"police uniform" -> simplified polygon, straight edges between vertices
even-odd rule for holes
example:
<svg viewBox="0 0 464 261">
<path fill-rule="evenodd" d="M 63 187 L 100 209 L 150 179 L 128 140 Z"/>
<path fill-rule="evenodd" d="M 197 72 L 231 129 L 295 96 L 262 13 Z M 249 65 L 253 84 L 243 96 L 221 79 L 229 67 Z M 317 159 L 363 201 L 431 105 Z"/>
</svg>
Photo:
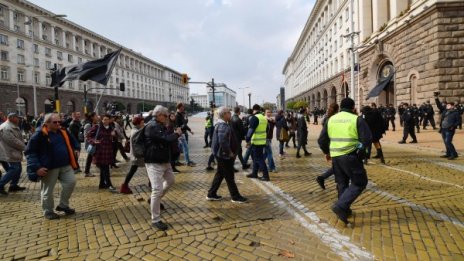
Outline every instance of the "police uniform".
<svg viewBox="0 0 464 261">
<path fill-rule="evenodd" d="M 251 149 L 253 161 L 253 169 L 251 174 L 247 175 L 247 177 L 252 178 L 258 178 L 258 171 L 261 170 L 263 171 L 263 175 L 260 179 L 265 181 L 269 181 L 269 175 L 264 156 L 264 150 L 266 145 L 267 131 L 266 133 L 268 122 L 264 115 L 260 113 L 256 113 L 253 117 L 250 118 L 250 126 L 246 139 L 249 144 L 251 141 Z"/>
<path fill-rule="evenodd" d="M 365 156 L 365 150 L 371 145 L 372 139 L 372 135 L 366 122 L 348 109 L 354 107 L 354 101 L 346 97 L 341 103 L 342 111 L 331 117 L 326 125 L 324 126 L 319 138 L 318 143 L 321 149 L 326 155 L 330 155 L 337 185 L 338 195 L 338 201 L 333 205 L 332 209 L 344 223 L 348 223 L 347 217 L 351 212 L 350 206 L 362 192 L 365 189 L 368 182 L 367 174 L 362 161 Z M 347 99 L 351 100 L 346 102 Z"/>
</svg>

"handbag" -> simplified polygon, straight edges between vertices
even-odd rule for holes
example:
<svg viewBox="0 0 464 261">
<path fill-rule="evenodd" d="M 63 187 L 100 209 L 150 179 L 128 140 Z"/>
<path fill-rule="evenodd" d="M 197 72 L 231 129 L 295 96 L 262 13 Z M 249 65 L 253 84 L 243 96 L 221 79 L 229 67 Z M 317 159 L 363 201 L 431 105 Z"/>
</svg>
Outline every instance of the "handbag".
<svg viewBox="0 0 464 261">
<path fill-rule="evenodd" d="M 281 128 L 279 137 L 279 141 L 281 141 L 285 142 L 289 141 L 289 135 L 287 129 L 283 128 Z"/>
<path fill-rule="evenodd" d="M 95 154 L 96 150 L 96 144 L 89 144 L 89 145 L 86 150 L 88 154 L 93 156 Z M 99 132 L 100 129 L 100 125 L 98 125 L 97 131 L 95 137 L 95 139 L 97 139 Z"/>
<path fill-rule="evenodd" d="M 130 140 L 128 139 L 126 139 L 124 145 L 124 152 L 129 153 L 130 151 Z"/>
</svg>

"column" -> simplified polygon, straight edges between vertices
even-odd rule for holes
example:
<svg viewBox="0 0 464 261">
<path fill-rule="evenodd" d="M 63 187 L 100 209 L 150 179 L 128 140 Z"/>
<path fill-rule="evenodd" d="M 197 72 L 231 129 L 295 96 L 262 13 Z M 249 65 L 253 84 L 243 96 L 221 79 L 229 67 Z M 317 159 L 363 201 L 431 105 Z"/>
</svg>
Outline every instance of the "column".
<svg viewBox="0 0 464 261">
<path fill-rule="evenodd" d="M 96 58 L 100 58 L 100 46 L 97 44 L 96 43 L 95 52 Z"/>
<path fill-rule="evenodd" d="M 408 1 L 402 0 L 392 0 L 391 3 L 391 12 L 392 18 L 394 18 L 398 16 L 403 10 L 407 9 L 408 5 Z"/>
<path fill-rule="evenodd" d="M 38 21 L 37 26 L 38 24 L 38 34 L 37 39 L 43 40 L 43 29 L 42 25 L 43 27 L 42 21 Z"/>
<path fill-rule="evenodd" d="M 378 31 L 381 26 L 387 22 L 388 10 L 387 11 L 388 6 L 387 1 L 383 0 L 372 0 L 372 6 L 373 14 L 372 12 L 373 18 L 373 31 Z"/>
<path fill-rule="evenodd" d="M 89 42 L 90 46 L 90 50 L 89 48 L 90 52 L 90 56 L 93 56 L 93 51 L 94 51 L 93 47 L 93 43 L 91 42 Z"/>
<path fill-rule="evenodd" d="M 79 48 L 83 54 L 84 52 L 85 54 L 85 47 L 84 38 L 81 37 L 79 43 Z"/>
<path fill-rule="evenodd" d="M 9 9 L 9 27 L 11 31 L 14 31 L 14 11 L 13 9 Z"/>
<path fill-rule="evenodd" d="M 66 48 L 66 31 L 62 30 L 61 29 L 62 46 Z"/>
<path fill-rule="evenodd" d="M 71 49 L 75 51 L 76 51 L 76 39 L 74 34 L 71 34 Z"/>
<path fill-rule="evenodd" d="M 50 37 L 52 44 L 55 44 L 55 28 L 54 26 L 50 26 L 51 28 L 51 32 L 50 30 L 51 34 L 51 37 Z"/>
</svg>

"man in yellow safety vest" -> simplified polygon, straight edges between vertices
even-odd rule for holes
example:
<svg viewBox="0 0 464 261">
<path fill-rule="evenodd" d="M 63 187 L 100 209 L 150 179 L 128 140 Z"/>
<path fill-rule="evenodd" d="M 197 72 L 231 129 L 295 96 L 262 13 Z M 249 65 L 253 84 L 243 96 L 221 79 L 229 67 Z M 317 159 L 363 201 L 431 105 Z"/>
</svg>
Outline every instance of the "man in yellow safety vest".
<svg viewBox="0 0 464 261">
<path fill-rule="evenodd" d="M 338 201 L 332 206 L 332 210 L 338 217 L 342 221 L 346 224 L 349 223 L 347 218 L 352 214 L 350 206 L 362 192 L 365 189 L 368 182 L 367 174 L 363 164 L 363 160 L 366 156 L 366 148 L 370 147 L 372 140 L 372 134 L 367 124 L 362 117 L 359 117 L 356 113 L 354 101 L 350 98 L 346 98 L 341 101 L 341 111 L 330 118 L 321 132 L 318 141 L 320 147 L 328 161 L 332 160 L 332 165 L 337 185 L 338 195 Z"/>
<path fill-rule="evenodd" d="M 268 123 L 266 118 L 261 111 L 261 107 L 256 103 L 253 107 L 253 115 L 249 121 L 249 127 L 246 138 L 247 146 L 248 148 L 251 145 L 252 156 L 253 160 L 253 169 L 251 174 L 247 175 L 248 178 L 258 178 L 258 170 L 263 170 L 263 176 L 258 179 L 265 181 L 270 181 L 268 170 L 265 161 L 264 155 L 264 151 L 266 146 L 267 132 L 266 133 Z"/>
</svg>

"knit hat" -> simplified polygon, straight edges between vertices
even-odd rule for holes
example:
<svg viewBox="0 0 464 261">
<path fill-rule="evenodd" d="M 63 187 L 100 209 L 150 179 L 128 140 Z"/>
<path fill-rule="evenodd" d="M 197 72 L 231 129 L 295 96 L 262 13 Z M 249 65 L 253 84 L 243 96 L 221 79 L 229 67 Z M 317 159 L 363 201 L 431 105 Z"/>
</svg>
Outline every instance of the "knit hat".
<svg viewBox="0 0 464 261">
<path fill-rule="evenodd" d="M 349 98 L 344 98 L 341 102 L 340 107 L 343 109 L 347 109 L 351 110 L 354 109 L 355 105 L 355 103 L 353 99 Z"/>
</svg>

